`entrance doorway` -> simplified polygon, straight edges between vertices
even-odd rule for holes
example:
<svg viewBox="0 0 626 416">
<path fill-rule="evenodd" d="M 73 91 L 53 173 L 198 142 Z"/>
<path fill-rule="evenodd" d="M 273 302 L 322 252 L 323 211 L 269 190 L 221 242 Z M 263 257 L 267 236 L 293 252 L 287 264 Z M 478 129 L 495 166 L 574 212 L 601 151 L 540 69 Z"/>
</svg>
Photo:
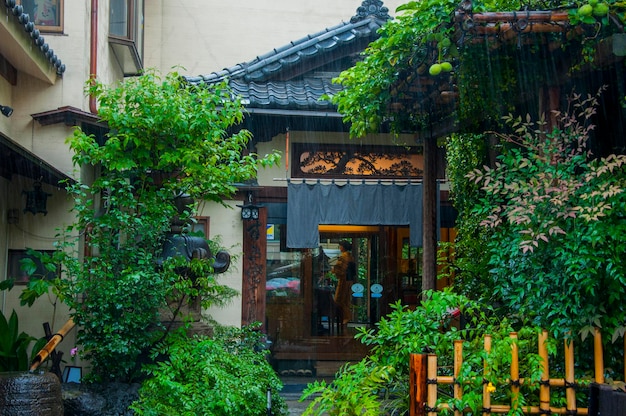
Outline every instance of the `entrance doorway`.
<svg viewBox="0 0 626 416">
<path fill-rule="evenodd" d="M 280 241 L 285 226 L 275 225 L 268 240 L 267 256 L 266 305 L 266 326 L 267 334 L 273 344 L 272 350 L 273 358 L 281 360 L 358 360 L 367 353 L 367 348 L 353 337 L 360 328 L 371 328 L 389 310 L 388 305 L 401 298 L 402 277 L 398 273 L 402 248 L 398 246 L 398 235 L 408 235 L 408 227 L 324 225 L 319 227 L 320 243 L 318 248 L 290 250 Z M 334 269 L 341 254 L 339 244 L 343 241 L 350 242 L 356 268 L 356 274 L 350 285 L 349 321 L 343 326 L 343 317 L 335 299 L 338 282 Z"/>
<path fill-rule="evenodd" d="M 320 235 L 321 267 L 316 267 L 320 272 L 317 280 L 314 279 L 313 302 L 313 315 L 316 325 L 313 329 L 312 335 L 322 336 L 329 335 L 354 335 L 356 327 L 370 327 L 380 319 L 380 304 L 386 284 L 381 265 L 381 241 L 384 241 L 383 230 L 376 227 L 345 227 L 321 226 Z M 342 285 L 349 294 L 345 297 L 350 300 L 342 307 L 348 311 L 343 312 L 339 294 L 338 268 L 341 263 L 339 259 L 341 255 L 340 247 L 342 243 L 349 245 L 350 254 L 354 262 L 354 273 L 348 273 L 347 280 Z"/>
<path fill-rule="evenodd" d="M 319 374 L 321 366 L 334 362 L 330 375 L 334 374 L 337 363 L 360 361 L 368 352 L 368 348 L 353 337 L 361 328 L 373 328 L 380 319 L 391 311 L 390 305 L 399 301 L 409 308 L 416 307 L 421 295 L 421 248 L 410 246 L 410 233 L 408 227 L 392 226 L 357 226 L 325 225 L 319 226 L 320 246 L 312 249 L 289 249 L 285 243 L 285 225 L 273 224 L 268 227 L 265 327 L 268 338 L 272 342 L 271 355 L 276 369 L 281 373 L 303 372 L 303 374 Z M 343 328 L 334 301 L 336 283 L 333 268 L 340 254 L 339 243 L 345 240 L 351 243 L 357 271 L 355 279 L 351 285 L 350 320 Z M 454 229 L 440 228 L 441 241 L 455 241 Z M 448 279 L 439 279 L 438 289 L 448 285 Z"/>
</svg>

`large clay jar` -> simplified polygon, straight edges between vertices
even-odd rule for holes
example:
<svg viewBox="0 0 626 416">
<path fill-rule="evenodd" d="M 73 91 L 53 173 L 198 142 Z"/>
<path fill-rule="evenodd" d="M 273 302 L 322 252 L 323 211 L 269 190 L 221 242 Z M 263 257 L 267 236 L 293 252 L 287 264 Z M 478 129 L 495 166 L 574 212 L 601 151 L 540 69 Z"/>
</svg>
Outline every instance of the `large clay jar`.
<svg viewBox="0 0 626 416">
<path fill-rule="evenodd" d="M 56 375 L 48 372 L 7 372 L 5 373 L 0 373 L 0 415 L 5 416 L 38 416 L 42 415 L 51 416 L 63 416 L 64 411 L 63 407 L 60 381 Z"/>
</svg>

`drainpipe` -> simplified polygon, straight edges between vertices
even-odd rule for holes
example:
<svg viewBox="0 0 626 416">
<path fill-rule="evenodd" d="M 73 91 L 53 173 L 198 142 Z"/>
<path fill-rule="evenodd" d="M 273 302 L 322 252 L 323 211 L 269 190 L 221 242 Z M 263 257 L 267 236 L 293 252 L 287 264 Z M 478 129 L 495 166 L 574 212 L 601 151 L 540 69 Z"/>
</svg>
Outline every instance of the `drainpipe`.
<svg viewBox="0 0 626 416">
<path fill-rule="evenodd" d="M 95 82 L 97 74 L 97 67 L 98 21 L 98 0 L 91 0 L 90 39 L 90 68 L 89 77 L 93 85 L 94 81 Z M 92 114 L 98 114 L 96 99 L 94 95 L 90 93 L 89 100 L 89 109 Z"/>
</svg>

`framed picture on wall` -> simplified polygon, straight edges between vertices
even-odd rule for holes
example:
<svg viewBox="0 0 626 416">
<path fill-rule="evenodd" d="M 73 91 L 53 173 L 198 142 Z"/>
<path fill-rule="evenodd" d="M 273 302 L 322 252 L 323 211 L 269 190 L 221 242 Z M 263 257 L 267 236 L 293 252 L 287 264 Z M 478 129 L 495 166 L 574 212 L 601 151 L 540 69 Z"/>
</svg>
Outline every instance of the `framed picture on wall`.
<svg viewBox="0 0 626 416">
<path fill-rule="evenodd" d="M 23 6 L 23 12 L 28 14 L 31 20 L 41 32 L 63 32 L 63 0 L 22 0 L 17 2 Z"/>
<path fill-rule="evenodd" d="M 36 268 L 32 276 L 39 278 L 52 279 L 60 274 L 60 266 L 57 267 L 55 271 L 47 270 L 45 267 L 37 257 L 30 255 L 28 250 L 8 250 L 8 279 L 14 279 L 16 284 L 26 284 L 29 280 L 29 274 L 23 269 L 22 260 L 28 258 L 32 259 L 35 264 Z M 39 250 L 39 252 L 51 254 L 55 251 Z"/>
</svg>

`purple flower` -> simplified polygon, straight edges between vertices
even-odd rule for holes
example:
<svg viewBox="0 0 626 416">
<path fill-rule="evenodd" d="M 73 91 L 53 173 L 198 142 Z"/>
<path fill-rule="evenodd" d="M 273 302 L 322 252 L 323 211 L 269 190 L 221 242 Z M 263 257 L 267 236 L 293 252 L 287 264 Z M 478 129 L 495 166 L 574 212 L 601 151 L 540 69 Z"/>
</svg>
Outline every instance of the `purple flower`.
<svg viewBox="0 0 626 416">
<path fill-rule="evenodd" d="M 79 348 L 75 347 L 71 349 L 70 352 L 71 357 L 75 357 L 77 355 L 78 349 Z"/>
</svg>

